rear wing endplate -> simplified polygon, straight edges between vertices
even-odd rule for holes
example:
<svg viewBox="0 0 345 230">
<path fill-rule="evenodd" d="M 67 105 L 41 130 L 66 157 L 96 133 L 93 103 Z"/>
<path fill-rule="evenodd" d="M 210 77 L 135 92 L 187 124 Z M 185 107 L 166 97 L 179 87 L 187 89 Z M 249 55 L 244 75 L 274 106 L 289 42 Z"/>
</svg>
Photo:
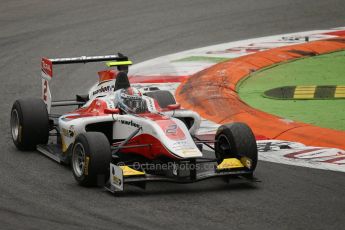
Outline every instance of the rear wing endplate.
<svg viewBox="0 0 345 230">
<path fill-rule="evenodd" d="M 49 114 L 52 104 L 52 99 L 50 90 L 49 86 L 49 82 L 53 77 L 53 65 L 71 64 L 75 64 L 84 63 L 84 64 L 94 62 L 100 62 L 107 61 L 107 66 L 111 67 L 116 66 L 119 71 L 128 71 L 128 66 L 133 63 L 127 57 L 120 53 L 117 55 L 93 56 L 70 57 L 66 58 L 52 58 L 54 59 L 46 58 L 42 58 L 41 65 L 42 87 L 42 98 L 46 104 Z"/>
</svg>

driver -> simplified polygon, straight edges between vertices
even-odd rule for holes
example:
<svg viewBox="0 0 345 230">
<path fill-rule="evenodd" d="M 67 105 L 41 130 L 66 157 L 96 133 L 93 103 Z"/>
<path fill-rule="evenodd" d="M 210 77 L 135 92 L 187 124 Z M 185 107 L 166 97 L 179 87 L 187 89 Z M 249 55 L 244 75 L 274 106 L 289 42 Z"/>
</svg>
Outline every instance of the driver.
<svg viewBox="0 0 345 230">
<path fill-rule="evenodd" d="M 142 93 L 137 89 L 135 88 L 129 87 L 127 88 L 118 90 L 116 97 L 116 98 L 118 102 L 117 104 L 120 109 L 127 113 L 141 113 L 146 112 L 148 111 L 145 99 L 142 97 Z"/>
</svg>

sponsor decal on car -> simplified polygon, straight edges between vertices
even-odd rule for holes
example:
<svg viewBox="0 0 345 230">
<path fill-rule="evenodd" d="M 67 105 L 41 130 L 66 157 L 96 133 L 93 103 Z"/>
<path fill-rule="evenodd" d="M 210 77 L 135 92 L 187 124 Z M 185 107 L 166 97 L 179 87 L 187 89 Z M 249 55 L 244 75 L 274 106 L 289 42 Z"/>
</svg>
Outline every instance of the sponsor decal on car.
<svg viewBox="0 0 345 230">
<path fill-rule="evenodd" d="M 193 155 L 200 153 L 199 152 L 197 149 L 193 148 L 183 148 L 185 149 L 181 149 L 183 150 L 181 151 L 183 155 L 188 156 L 186 157 Z"/>
<path fill-rule="evenodd" d="M 87 175 L 88 175 L 89 169 L 89 165 L 90 157 L 86 156 L 85 161 L 84 170 L 84 174 Z"/>
<path fill-rule="evenodd" d="M 173 124 L 169 125 L 167 129 L 165 131 L 166 134 L 176 134 L 178 126 L 176 124 Z"/>
<path fill-rule="evenodd" d="M 119 191 L 123 191 L 123 170 L 118 166 L 114 164 L 110 164 L 110 181 L 111 185 L 115 190 Z"/>
<path fill-rule="evenodd" d="M 138 128 L 140 127 L 140 125 L 136 123 L 131 120 L 130 121 L 119 119 L 117 120 L 115 120 L 121 123 L 122 124 L 127 125 Z"/>
<path fill-rule="evenodd" d="M 92 92 L 92 94 L 93 96 L 97 94 L 102 93 L 114 91 L 115 86 L 113 85 L 109 85 L 107 86 L 103 86 Z"/>
<path fill-rule="evenodd" d="M 121 179 L 114 175 L 113 175 L 112 179 L 113 183 L 119 186 L 121 186 L 122 182 Z"/>
<path fill-rule="evenodd" d="M 176 141 L 185 140 L 186 138 L 186 137 L 183 131 L 174 121 L 170 120 L 156 120 L 155 122 L 157 123 L 169 139 Z"/>
<path fill-rule="evenodd" d="M 44 72 L 48 77 L 52 78 L 53 73 L 52 68 L 52 63 L 49 59 L 43 58 L 42 59 L 41 64 L 41 68 L 42 72 Z M 49 80 L 48 78 L 47 80 Z"/>
</svg>

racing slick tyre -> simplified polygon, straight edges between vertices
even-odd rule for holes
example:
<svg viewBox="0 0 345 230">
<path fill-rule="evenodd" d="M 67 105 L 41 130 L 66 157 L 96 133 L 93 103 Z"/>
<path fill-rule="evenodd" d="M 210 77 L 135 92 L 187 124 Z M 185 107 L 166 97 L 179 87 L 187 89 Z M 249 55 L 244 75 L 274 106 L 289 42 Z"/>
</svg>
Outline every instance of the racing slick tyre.
<svg viewBox="0 0 345 230">
<path fill-rule="evenodd" d="M 145 93 L 146 96 L 156 99 L 158 103 L 161 108 L 165 108 L 169 105 L 174 104 L 176 104 L 176 101 L 173 95 L 170 91 L 166 90 L 156 90 L 158 91 L 154 91 Z"/>
<path fill-rule="evenodd" d="M 42 99 L 36 98 L 27 98 L 25 99 L 20 99 L 15 101 L 12 107 L 10 124 L 12 137 L 14 143 L 18 149 L 23 150 L 34 150 L 38 144 L 45 144 L 48 142 L 49 134 L 49 119 L 47 110 L 46 105 Z"/>
<path fill-rule="evenodd" d="M 258 153 L 256 141 L 255 137 L 252 131 L 249 126 L 244 123 L 236 122 L 234 123 L 226 124 L 219 127 L 216 133 L 215 140 L 215 153 L 218 163 L 220 163 L 226 158 L 236 158 L 240 159 L 245 166 L 251 170 L 254 171 L 256 167 L 258 158 Z"/>
<path fill-rule="evenodd" d="M 85 186 L 102 186 L 109 178 L 109 171 L 110 163 L 112 158 L 110 146 L 109 142 L 107 138 L 103 133 L 99 132 L 87 132 L 78 135 L 74 143 L 72 151 L 71 163 L 72 167 L 73 174 L 76 180 L 80 185 Z"/>
</svg>

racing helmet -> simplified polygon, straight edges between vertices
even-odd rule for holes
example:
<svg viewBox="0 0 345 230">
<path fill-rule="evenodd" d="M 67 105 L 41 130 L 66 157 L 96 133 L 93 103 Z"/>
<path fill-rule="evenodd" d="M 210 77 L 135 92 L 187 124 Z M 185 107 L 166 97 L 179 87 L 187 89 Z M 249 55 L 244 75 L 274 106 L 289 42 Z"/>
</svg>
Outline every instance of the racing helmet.
<svg viewBox="0 0 345 230">
<path fill-rule="evenodd" d="M 143 99 L 142 94 L 138 89 L 131 87 L 129 87 L 125 89 L 120 90 L 120 96 L 118 104 L 119 108 L 128 113 L 142 113 L 148 111 L 146 102 L 144 98 Z"/>
</svg>

